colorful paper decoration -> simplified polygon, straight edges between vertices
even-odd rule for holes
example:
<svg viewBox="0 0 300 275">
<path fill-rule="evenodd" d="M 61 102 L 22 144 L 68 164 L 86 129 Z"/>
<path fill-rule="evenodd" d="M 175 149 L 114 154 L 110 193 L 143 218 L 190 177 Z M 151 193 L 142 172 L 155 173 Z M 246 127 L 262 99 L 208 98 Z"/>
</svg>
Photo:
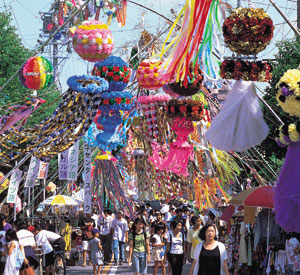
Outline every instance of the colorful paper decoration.
<svg viewBox="0 0 300 275">
<path fill-rule="evenodd" d="M 239 60 L 241 61 L 229 60 L 224 60 L 221 64 L 221 74 L 220 74 L 223 79 L 232 79 L 237 80 L 252 81 L 269 82 L 272 78 L 272 66 L 268 62 L 260 61 L 247 61 Z"/>
<path fill-rule="evenodd" d="M 181 80 L 178 82 L 176 82 L 176 79 L 171 80 L 171 81 L 168 85 L 174 93 L 175 93 L 181 96 L 190 96 L 195 94 L 199 92 L 203 79 L 202 72 L 198 64 L 193 68 L 193 64 L 190 64 L 189 69 L 187 76 L 185 76 L 183 80 Z"/>
<path fill-rule="evenodd" d="M 95 63 L 94 67 L 92 71 L 92 75 L 98 76 L 103 78 L 106 79 L 109 83 L 109 87 L 108 91 L 121 91 L 125 89 L 128 84 L 130 77 L 131 73 L 131 69 L 127 66 L 129 65 L 119 57 L 113 56 L 111 56 L 104 60 L 105 61 Z"/>
<path fill-rule="evenodd" d="M 112 33 L 109 29 L 108 26 L 100 21 L 92 20 L 88 21 L 84 21 L 73 33 L 72 36 L 73 42 L 73 46 L 75 51 L 81 58 L 90 62 L 94 62 L 101 61 L 111 55 L 114 46 L 113 41 Z"/>
<path fill-rule="evenodd" d="M 263 9 L 243 8 L 240 8 L 233 10 L 229 17 L 227 17 L 223 25 L 223 33 L 225 40 L 226 45 L 230 48 L 230 50 L 238 54 L 249 55 L 255 55 L 264 50 L 270 43 L 273 37 L 274 26 L 273 22 Z"/>
<path fill-rule="evenodd" d="M 166 82 L 161 79 L 161 72 L 159 71 L 161 68 L 162 62 L 156 59 L 151 58 L 153 59 L 147 59 L 143 60 L 141 64 L 139 66 L 137 72 L 137 79 L 140 87 L 146 89 L 153 90 L 157 90 L 162 87 L 165 83 Z"/>
<path fill-rule="evenodd" d="M 108 82 L 104 79 L 97 76 L 89 76 L 91 75 L 83 76 L 78 76 L 74 75 L 76 76 L 69 77 L 67 81 L 67 83 L 72 90 L 83 93 L 95 93 L 99 94 L 105 92 L 103 91 L 107 91 L 109 87 Z"/>
<path fill-rule="evenodd" d="M 170 150 L 167 152 L 166 148 L 161 146 L 155 141 L 152 144 L 153 152 L 153 156 L 150 156 L 149 159 L 158 169 L 170 171 L 174 173 L 179 175 L 188 176 L 188 172 L 187 167 L 189 160 L 193 160 L 194 156 L 193 149 L 194 147 L 188 141 L 188 137 L 191 132 L 193 132 L 193 125 L 190 119 L 186 118 L 180 118 L 178 117 L 174 119 L 172 130 L 177 134 L 177 140 L 170 144 Z M 161 152 L 163 152 L 166 156 L 163 158 Z"/>
<path fill-rule="evenodd" d="M 106 112 L 113 111 L 121 111 L 119 110 L 127 111 L 131 110 L 133 106 L 133 96 L 130 92 L 124 91 L 120 91 L 118 92 L 106 92 L 101 94 L 101 98 L 100 103 L 99 110 L 106 111 Z"/>
<path fill-rule="evenodd" d="M 44 88 L 49 87 L 52 83 L 54 79 L 54 72 L 53 67 L 50 61 L 43 57 L 32 57 L 28 59 L 19 72 L 19 78 L 21 82 L 24 87 L 29 89 L 40 90 Z"/>
<path fill-rule="evenodd" d="M 291 69 L 293 70 L 288 70 L 281 78 L 279 82 L 277 83 L 276 88 L 276 98 L 281 108 L 287 113 L 291 116 L 295 116 L 300 117 L 300 70 L 296 69 Z"/>
<path fill-rule="evenodd" d="M 268 127 L 263 118 L 263 113 L 262 113 L 259 100 L 256 94 L 256 90 L 253 82 L 247 82 L 240 80 L 235 83 L 227 97 L 225 103 L 223 104 L 219 113 L 214 119 L 210 127 L 206 132 L 205 136 L 214 147 L 226 151 L 245 151 L 250 148 L 259 144 L 268 136 Z"/>
<path fill-rule="evenodd" d="M 27 153 L 30 153 L 44 161 L 48 161 L 55 155 L 66 150 L 84 135 L 95 116 L 99 107 L 100 101 L 99 93 L 103 90 L 103 87 L 108 88 L 108 84 L 106 80 L 95 77 L 87 76 L 83 76 L 77 77 L 73 77 L 71 83 L 72 88 L 75 81 L 79 83 L 79 87 L 78 91 L 71 89 L 65 92 L 59 105 L 51 117 L 47 118 L 40 123 L 32 127 L 9 130 L 5 134 L 0 137 L 0 159 L 4 162 L 9 162 Z M 101 86 L 97 84 L 102 83 Z"/>
<path fill-rule="evenodd" d="M 168 101 L 167 106 L 167 115 L 170 117 L 184 117 L 188 118 L 192 120 L 200 120 L 203 118 L 204 112 L 203 103 L 199 101 L 197 101 L 190 99 L 172 99 Z"/>
</svg>

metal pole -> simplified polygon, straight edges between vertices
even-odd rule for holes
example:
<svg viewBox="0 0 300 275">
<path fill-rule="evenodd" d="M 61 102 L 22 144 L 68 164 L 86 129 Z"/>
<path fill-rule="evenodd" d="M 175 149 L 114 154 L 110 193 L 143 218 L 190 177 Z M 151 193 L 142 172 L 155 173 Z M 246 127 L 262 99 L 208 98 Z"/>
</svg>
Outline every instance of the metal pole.
<svg viewBox="0 0 300 275">
<path fill-rule="evenodd" d="M 300 38 L 300 34 L 299 32 L 292 24 L 284 14 L 275 3 L 271 0 L 269 0 L 271 3 L 275 8 L 278 12 L 284 19 L 291 28 L 295 33 L 298 37 L 299 38 Z M 298 21 L 297 24 L 299 23 Z M 299 3 L 299 0 L 298 1 Z"/>
<path fill-rule="evenodd" d="M 53 45 L 53 60 L 54 76 L 54 83 L 56 83 L 57 85 L 58 75 L 58 45 L 56 40 L 54 40 Z"/>
<path fill-rule="evenodd" d="M 45 187 L 46 189 L 46 178 L 43 179 L 44 184 L 43 193 L 43 201 L 45 201 L 46 191 Z"/>
<path fill-rule="evenodd" d="M 297 28 L 299 31 L 300 27 L 300 0 L 297 0 Z"/>
<path fill-rule="evenodd" d="M 28 187 L 28 214 L 30 218 L 31 214 L 31 210 L 30 203 L 31 193 L 31 189 L 32 188 Z"/>
<path fill-rule="evenodd" d="M 268 216 L 267 231 L 267 252 L 268 254 L 269 246 L 270 232 L 270 208 L 268 208 Z"/>
</svg>

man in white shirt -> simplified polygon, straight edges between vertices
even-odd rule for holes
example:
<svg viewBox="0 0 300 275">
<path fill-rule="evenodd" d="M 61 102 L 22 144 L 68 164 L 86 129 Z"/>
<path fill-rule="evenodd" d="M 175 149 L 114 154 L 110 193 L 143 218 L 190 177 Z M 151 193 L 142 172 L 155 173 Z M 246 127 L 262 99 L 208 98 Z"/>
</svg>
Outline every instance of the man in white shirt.
<svg viewBox="0 0 300 275">
<path fill-rule="evenodd" d="M 104 250 L 104 264 L 106 265 L 110 263 L 111 259 L 111 249 L 112 239 L 111 230 L 113 219 L 112 215 L 111 217 L 112 212 L 110 210 L 106 209 L 104 211 L 105 218 L 101 214 L 98 220 L 98 227 L 100 232 L 100 236 L 101 244 Z"/>
<path fill-rule="evenodd" d="M 42 247 L 44 255 L 45 255 L 45 267 L 46 275 L 50 275 L 49 270 L 51 270 L 51 274 L 55 274 L 54 267 L 54 254 L 53 249 L 47 237 L 47 233 L 45 233 L 50 231 L 48 231 L 42 230 L 39 226 L 35 228 L 34 232 L 37 245 Z"/>
<path fill-rule="evenodd" d="M 122 263 L 125 259 L 124 258 L 124 250 L 125 242 L 128 242 L 128 232 L 129 230 L 127 222 L 124 218 L 124 214 L 122 210 L 117 211 L 117 218 L 113 220 L 111 228 L 113 238 L 113 242 L 114 260 L 115 261 L 114 265 L 117 266 L 119 261 L 120 266 Z M 120 253 L 120 258 L 119 256 Z"/>
</svg>

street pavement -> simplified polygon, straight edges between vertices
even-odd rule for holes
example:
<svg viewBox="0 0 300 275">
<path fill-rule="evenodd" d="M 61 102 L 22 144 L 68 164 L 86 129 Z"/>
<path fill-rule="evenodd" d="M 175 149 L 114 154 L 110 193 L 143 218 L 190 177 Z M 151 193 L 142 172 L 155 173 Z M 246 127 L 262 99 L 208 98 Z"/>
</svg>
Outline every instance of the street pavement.
<svg viewBox="0 0 300 275">
<path fill-rule="evenodd" d="M 131 268 L 132 267 L 125 263 L 121 266 L 116 267 L 112 265 L 107 266 L 103 266 L 101 270 L 101 275 L 113 275 L 117 274 L 128 275 L 132 275 Z M 81 262 L 78 262 L 76 266 L 68 267 L 67 268 L 67 275 L 88 275 L 93 274 L 93 268 L 92 266 L 82 267 L 80 266 Z M 191 265 L 189 264 L 185 264 L 183 270 L 182 275 L 186 275 L 190 272 L 189 271 Z M 151 263 L 147 273 L 148 274 L 153 274 L 153 263 Z M 162 274 L 161 270 L 159 268 L 159 272 L 156 274 Z"/>
</svg>

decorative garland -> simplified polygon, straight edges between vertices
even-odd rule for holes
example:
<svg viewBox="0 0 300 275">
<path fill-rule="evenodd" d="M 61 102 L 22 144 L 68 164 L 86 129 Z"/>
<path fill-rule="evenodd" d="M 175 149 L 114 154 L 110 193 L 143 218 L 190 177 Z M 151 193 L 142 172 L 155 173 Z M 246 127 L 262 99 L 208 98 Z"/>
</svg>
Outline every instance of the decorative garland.
<svg viewBox="0 0 300 275">
<path fill-rule="evenodd" d="M 272 66 L 268 62 L 258 61 L 252 61 L 254 62 L 246 61 L 224 60 L 221 64 L 221 77 L 224 79 L 232 79 L 239 80 L 241 79 L 247 81 L 252 81 L 269 82 L 272 78 Z"/>
<path fill-rule="evenodd" d="M 186 117 L 191 119 L 192 120 L 201 120 L 203 117 L 203 110 L 204 110 L 202 102 L 196 101 L 189 99 L 171 99 L 167 104 L 167 116 L 172 117 Z"/>
<path fill-rule="evenodd" d="M 270 43 L 273 37 L 274 26 L 271 18 L 267 15 L 263 9 L 241 8 L 233 10 L 229 17 L 227 17 L 223 25 L 223 33 L 225 40 L 226 45 L 230 48 L 230 50 L 238 54 L 249 55 L 255 55 L 264 50 Z"/>
<path fill-rule="evenodd" d="M 292 116 L 296 116 L 300 117 L 300 70 L 296 69 L 291 69 L 293 70 L 288 70 L 281 78 L 279 82 L 277 83 L 276 88 L 276 98 L 278 102 L 282 109 L 290 115 Z"/>
<path fill-rule="evenodd" d="M 295 143 L 299 141 L 300 141 L 300 121 L 297 121 L 296 123 L 281 125 L 277 131 L 277 136 L 276 141 L 279 147 L 284 147 L 288 145 L 293 142 Z"/>
<path fill-rule="evenodd" d="M 109 85 L 108 82 L 104 79 L 97 76 L 85 75 L 78 76 L 74 75 L 76 76 L 69 77 L 67 81 L 68 86 L 73 90 L 74 90 L 81 93 L 92 93 L 99 94 L 103 92 L 108 90 Z"/>
<path fill-rule="evenodd" d="M 102 125 L 102 130 L 108 132 L 114 132 L 116 127 L 122 123 L 122 118 L 119 111 L 115 112 L 102 112 L 100 116 L 98 118 L 96 124 Z"/>
<path fill-rule="evenodd" d="M 168 95 L 151 95 L 149 96 L 142 96 L 138 97 L 138 102 L 142 104 L 146 104 L 158 102 L 167 102 L 170 98 L 170 96 Z"/>
<path fill-rule="evenodd" d="M 172 82 L 168 84 L 172 91 L 177 94 L 183 96 L 190 96 L 196 94 L 200 90 L 203 79 L 202 72 L 198 64 L 193 68 L 192 62 L 189 66 L 189 70 L 187 74 L 188 75 L 183 78 L 185 79 L 178 81 L 180 82 Z"/>
<path fill-rule="evenodd" d="M 99 110 L 108 111 L 112 111 L 110 110 L 117 111 L 121 110 L 125 111 L 128 111 L 132 109 L 133 103 L 133 96 L 130 92 L 126 91 L 121 92 L 121 91 L 117 92 L 106 92 L 101 94 L 101 98 L 100 103 Z"/>
<path fill-rule="evenodd" d="M 53 83 L 54 77 L 54 72 L 52 64 L 50 61 L 43 57 L 30 57 L 26 62 L 19 72 L 19 78 L 22 84 L 25 88 L 39 90 L 48 87 Z"/>
<path fill-rule="evenodd" d="M 121 91 L 125 89 L 128 84 L 131 73 L 131 69 L 127 66 L 129 65 L 119 57 L 113 56 L 108 57 L 108 58 L 101 62 L 95 63 L 94 67 L 92 71 L 92 75 L 101 77 L 105 79 L 109 82 L 109 87 L 108 91 Z"/>
</svg>

